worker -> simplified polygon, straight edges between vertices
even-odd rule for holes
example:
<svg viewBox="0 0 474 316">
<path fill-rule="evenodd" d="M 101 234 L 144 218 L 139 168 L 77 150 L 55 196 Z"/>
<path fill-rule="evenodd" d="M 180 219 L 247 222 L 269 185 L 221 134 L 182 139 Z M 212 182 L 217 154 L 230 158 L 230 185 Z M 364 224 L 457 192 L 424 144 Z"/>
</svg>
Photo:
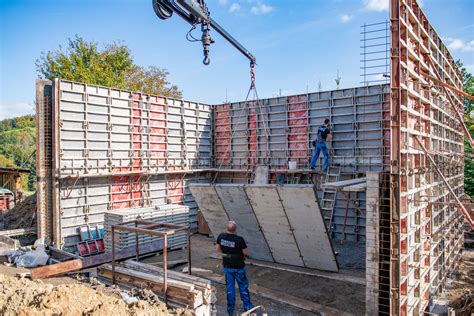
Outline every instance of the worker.
<svg viewBox="0 0 474 316">
<path fill-rule="evenodd" d="M 246 276 L 245 263 L 245 259 L 248 255 L 248 251 L 246 243 L 244 239 L 236 234 L 237 230 L 237 224 L 233 221 L 229 221 L 226 233 L 222 233 L 217 237 L 216 251 L 223 254 L 223 264 L 226 283 L 227 305 L 227 311 L 229 315 L 234 315 L 235 303 L 235 281 L 237 281 L 241 299 L 243 303 L 244 310 L 247 311 L 253 308 L 250 297 L 248 280 Z"/>
<path fill-rule="evenodd" d="M 329 162 L 329 156 L 328 149 L 326 144 L 326 140 L 331 140 L 332 135 L 329 127 L 330 121 L 329 119 L 325 119 L 324 124 L 318 128 L 316 139 L 312 143 L 315 149 L 312 159 L 310 163 L 310 167 L 312 170 L 316 169 L 316 164 L 319 157 L 321 150 L 323 154 L 323 166 L 324 172 L 328 172 Z"/>
</svg>

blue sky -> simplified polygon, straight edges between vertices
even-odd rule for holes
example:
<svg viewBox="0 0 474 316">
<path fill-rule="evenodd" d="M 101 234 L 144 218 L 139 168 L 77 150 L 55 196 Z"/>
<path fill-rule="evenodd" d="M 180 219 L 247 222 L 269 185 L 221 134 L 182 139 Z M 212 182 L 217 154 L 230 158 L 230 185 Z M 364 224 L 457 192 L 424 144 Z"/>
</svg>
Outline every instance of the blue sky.
<svg viewBox="0 0 474 316">
<path fill-rule="evenodd" d="M 178 17 L 163 21 L 156 17 L 151 6 L 151 0 L 59 0 L 55 1 L 19 0 L 12 1 L 0 0 L 0 119 L 33 112 L 34 105 L 36 71 L 34 63 L 41 53 L 66 44 L 68 38 L 77 35 L 102 44 L 120 40 L 130 47 L 136 63 L 143 66 L 152 65 L 169 69 L 170 80 L 182 89 L 185 99 L 209 103 L 217 103 L 225 100 L 227 91 L 228 101 L 243 100 L 249 87 L 248 61 L 215 32 L 216 43 L 211 48 L 211 66 L 202 66 L 202 46 L 198 43 L 189 43 L 184 37 L 190 26 Z M 340 87 L 351 87 L 359 85 L 360 24 L 384 21 L 388 18 L 388 0 L 206 0 L 212 16 L 257 57 L 258 63 L 256 70 L 259 97 L 272 97 L 281 91 L 283 95 L 317 90 L 320 81 L 323 90 L 335 88 L 335 80 L 338 68 L 342 79 Z M 474 0 L 423 0 L 422 7 L 440 35 L 445 39 L 455 58 L 461 58 L 470 71 L 474 73 Z"/>
</svg>

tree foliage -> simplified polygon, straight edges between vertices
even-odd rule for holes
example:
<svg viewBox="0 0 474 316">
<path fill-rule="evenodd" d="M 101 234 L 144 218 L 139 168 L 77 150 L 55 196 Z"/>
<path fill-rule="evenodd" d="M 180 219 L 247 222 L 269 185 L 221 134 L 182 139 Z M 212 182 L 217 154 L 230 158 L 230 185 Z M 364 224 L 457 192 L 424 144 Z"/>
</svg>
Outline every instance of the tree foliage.
<svg viewBox="0 0 474 316">
<path fill-rule="evenodd" d="M 472 197 L 474 197 L 474 150 L 466 140 L 465 142 L 465 165 L 464 169 L 465 183 L 464 187 L 466 193 Z M 464 91 L 471 95 L 474 95 L 474 78 L 471 73 L 466 70 L 459 59 L 456 64 L 461 71 L 463 82 L 464 87 Z M 464 107 L 465 111 L 465 123 L 472 136 L 474 137 L 474 120 L 472 115 L 474 114 L 474 101 L 466 98 L 465 99 Z"/>
<path fill-rule="evenodd" d="M 0 121 L 0 166 L 7 167 L 21 167 L 30 169 L 30 173 L 26 176 L 22 176 L 22 185 L 24 190 L 33 191 L 36 189 L 36 164 L 35 160 L 36 142 L 36 137 L 35 118 L 32 114 L 11 119 L 7 119 Z"/>
<path fill-rule="evenodd" d="M 56 78 L 104 86 L 143 92 L 149 94 L 163 95 L 168 97 L 181 98 L 181 92 L 176 85 L 171 85 L 167 78 L 169 74 L 167 70 L 156 67 L 150 67 L 146 68 L 134 64 L 130 49 L 124 44 L 117 43 L 107 44 L 102 48 L 95 42 L 87 41 L 77 35 L 74 39 L 69 39 L 67 47 L 64 49 L 60 46 L 58 49 L 42 53 L 40 57 L 36 62 L 36 67 L 40 77 L 52 80 Z"/>
</svg>

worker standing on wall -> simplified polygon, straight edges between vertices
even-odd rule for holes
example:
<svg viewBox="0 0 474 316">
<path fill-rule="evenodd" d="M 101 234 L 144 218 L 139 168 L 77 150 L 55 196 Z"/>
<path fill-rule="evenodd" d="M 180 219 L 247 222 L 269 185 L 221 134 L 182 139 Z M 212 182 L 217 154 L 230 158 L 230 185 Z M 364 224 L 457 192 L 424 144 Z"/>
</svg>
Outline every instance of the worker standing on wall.
<svg viewBox="0 0 474 316">
<path fill-rule="evenodd" d="M 237 281 L 242 302 L 245 311 L 250 310 L 253 306 L 250 299 L 249 286 L 248 280 L 246 276 L 245 264 L 244 260 L 248 255 L 248 251 L 246 243 L 244 239 L 236 234 L 237 226 L 234 221 L 229 221 L 226 233 L 222 233 L 217 237 L 216 251 L 223 254 L 223 263 L 226 283 L 227 303 L 227 310 L 229 315 L 234 315 L 235 303 L 235 281 Z"/>
<path fill-rule="evenodd" d="M 329 119 L 325 119 L 324 124 L 318 129 L 317 134 L 316 140 L 313 140 L 312 144 L 315 148 L 314 154 L 310 163 L 310 167 L 313 171 L 316 167 L 316 164 L 318 159 L 321 152 L 323 153 L 323 166 L 324 172 L 328 172 L 329 162 L 329 156 L 328 149 L 326 144 L 326 140 L 331 140 L 332 135 L 329 127 L 330 121 Z"/>
</svg>

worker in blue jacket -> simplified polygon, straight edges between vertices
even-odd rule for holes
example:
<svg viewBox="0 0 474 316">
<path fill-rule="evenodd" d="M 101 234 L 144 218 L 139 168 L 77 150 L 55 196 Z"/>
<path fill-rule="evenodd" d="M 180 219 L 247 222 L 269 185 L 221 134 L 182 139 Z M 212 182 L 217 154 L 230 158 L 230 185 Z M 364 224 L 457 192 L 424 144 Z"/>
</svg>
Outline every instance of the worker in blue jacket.
<svg viewBox="0 0 474 316">
<path fill-rule="evenodd" d="M 330 121 L 329 119 L 325 119 L 324 124 L 318 128 L 316 140 L 313 140 L 312 144 L 315 148 L 314 154 L 310 163 L 310 167 L 312 170 L 316 169 L 316 164 L 318 159 L 321 152 L 323 153 L 323 166 L 324 172 L 328 172 L 329 162 L 329 155 L 327 146 L 326 141 L 331 139 L 331 132 L 329 127 Z"/>
</svg>

